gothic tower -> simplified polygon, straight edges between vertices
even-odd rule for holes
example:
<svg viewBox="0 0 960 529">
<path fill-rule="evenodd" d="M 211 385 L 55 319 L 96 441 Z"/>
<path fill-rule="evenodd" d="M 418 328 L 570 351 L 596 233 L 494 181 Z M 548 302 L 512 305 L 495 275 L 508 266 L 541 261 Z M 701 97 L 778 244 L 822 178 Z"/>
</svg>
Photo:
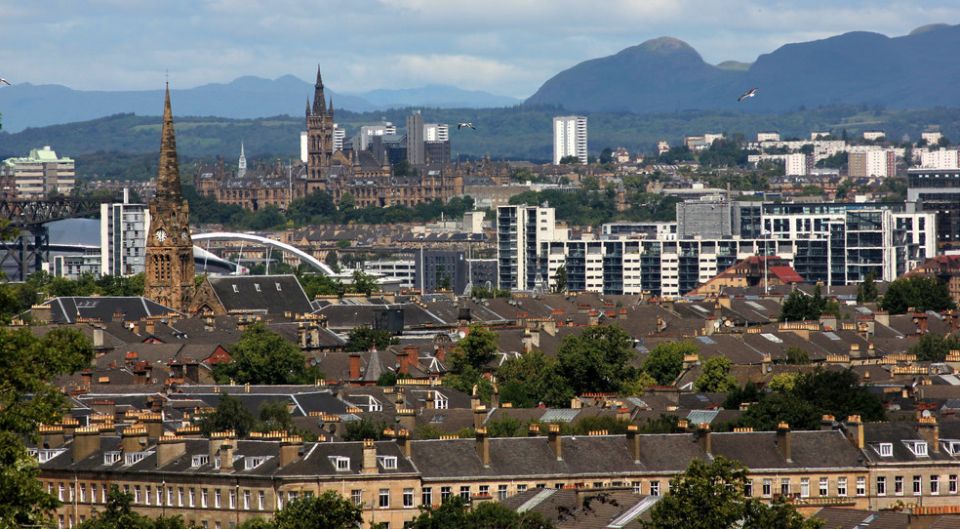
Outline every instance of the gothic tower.
<svg viewBox="0 0 960 529">
<path fill-rule="evenodd" d="M 187 201 L 182 198 L 169 89 L 167 85 L 165 98 L 160 155 L 155 198 L 149 203 L 150 223 L 146 246 L 144 297 L 182 312 L 189 310 L 195 287 L 194 279 L 195 271 L 192 240 L 189 229 L 189 210 Z"/>
<path fill-rule="evenodd" d="M 241 150 L 238 162 L 237 178 L 244 178 L 246 173 L 247 168 L 247 164 L 245 156 L 244 147 L 242 140 L 241 143 Z"/>
<path fill-rule="evenodd" d="M 320 68 L 318 66 L 313 104 L 307 103 L 306 116 L 308 157 L 307 162 L 307 181 L 320 182 L 327 177 L 333 151 L 333 123 L 334 115 L 332 97 L 329 108 L 327 108 Z M 307 189 L 308 194 L 313 190 Z"/>
</svg>

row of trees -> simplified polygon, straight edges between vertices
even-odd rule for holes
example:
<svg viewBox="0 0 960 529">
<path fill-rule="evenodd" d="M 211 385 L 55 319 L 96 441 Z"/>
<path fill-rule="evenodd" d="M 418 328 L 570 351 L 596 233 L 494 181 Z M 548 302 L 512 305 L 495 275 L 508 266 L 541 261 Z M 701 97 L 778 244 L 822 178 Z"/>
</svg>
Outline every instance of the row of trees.
<svg viewBox="0 0 960 529">
<path fill-rule="evenodd" d="M 890 283 L 885 293 L 880 297 L 874 278 L 871 273 L 857 288 L 857 303 L 877 302 L 880 308 L 892 314 L 903 314 L 909 310 L 928 311 L 926 310 L 940 311 L 952 309 L 956 307 L 950 295 L 947 285 L 936 278 L 921 276 L 902 277 Z M 824 298 L 821 293 L 821 288 L 817 284 L 812 295 L 808 295 L 798 289 L 793 290 L 784 301 L 779 319 L 781 321 L 794 321 L 817 320 L 824 314 L 829 314 L 837 317 L 841 316 L 840 307 L 838 302 Z"/>
<path fill-rule="evenodd" d="M 23 283 L 0 283 L 0 321 L 6 321 L 27 310 L 33 305 L 49 297 L 90 296 L 94 295 L 107 296 L 141 296 L 144 288 L 143 274 L 125 277 L 106 275 L 98 277 L 88 273 L 82 275 L 77 281 L 61 277 L 54 277 L 43 271 L 30 275 Z"/>
</svg>

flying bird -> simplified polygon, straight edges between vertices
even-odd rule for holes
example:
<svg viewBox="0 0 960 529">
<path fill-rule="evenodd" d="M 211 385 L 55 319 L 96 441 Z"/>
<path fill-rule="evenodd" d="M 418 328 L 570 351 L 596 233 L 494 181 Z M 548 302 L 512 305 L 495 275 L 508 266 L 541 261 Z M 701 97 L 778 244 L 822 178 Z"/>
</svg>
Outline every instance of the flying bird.
<svg viewBox="0 0 960 529">
<path fill-rule="evenodd" d="M 738 102 L 742 102 L 744 100 L 748 98 L 751 98 L 756 96 L 759 90 L 759 88 L 754 87 L 749 90 L 737 98 Z"/>
<path fill-rule="evenodd" d="M 10 82 L 5 79 L 1 77 L 0 78 L 0 84 L 4 84 L 10 86 L 11 84 Z"/>
<path fill-rule="evenodd" d="M 476 130 L 476 127 L 471 123 L 473 122 L 462 122 L 457 125 L 457 129 L 460 130 L 464 128 L 468 128 Z"/>
</svg>

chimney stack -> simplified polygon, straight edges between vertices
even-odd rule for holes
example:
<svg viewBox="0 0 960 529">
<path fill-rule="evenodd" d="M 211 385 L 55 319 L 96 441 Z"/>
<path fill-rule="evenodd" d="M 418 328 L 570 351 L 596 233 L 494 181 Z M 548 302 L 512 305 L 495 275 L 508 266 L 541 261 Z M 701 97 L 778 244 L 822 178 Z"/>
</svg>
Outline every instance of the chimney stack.
<svg viewBox="0 0 960 529">
<path fill-rule="evenodd" d="M 303 444 L 303 440 L 302 437 L 293 435 L 285 435 L 280 442 L 280 467 L 283 468 L 296 460 L 299 456 L 300 450 Z"/>
<path fill-rule="evenodd" d="M 528 437 L 536 437 L 540 435 L 540 428 L 539 424 L 535 423 L 530 423 L 528 429 Z"/>
<path fill-rule="evenodd" d="M 176 459 L 185 455 L 186 451 L 186 446 L 184 438 L 170 433 L 167 433 L 159 438 L 157 442 L 156 453 L 156 468 L 161 469 L 169 464 Z"/>
<path fill-rule="evenodd" d="M 487 411 L 486 406 L 480 405 L 473 409 L 473 415 L 474 419 L 473 424 L 475 430 L 480 428 L 483 426 Z"/>
<path fill-rule="evenodd" d="M 778 448 L 785 459 L 787 463 L 792 463 L 792 437 L 789 424 L 783 421 L 780 421 L 777 427 L 777 433 L 776 435 Z"/>
<path fill-rule="evenodd" d="M 558 461 L 562 461 L 562 442 L 560 432 L 561 429 L 559 424 L 553 423 L 549 424 L 548 437 L 548 444 L 553 451 Z"/>
<path fill-rule="evenodd" d="M 43 448 L 55 449 L 63 446 L 65 442 L 64 429 L 62 425 L 47 425 L 41 424 L 38 428 L 42 437 L 41 442 Z"/>
<path fill-rule="evenodd" d="M 233 444 L 236 438 L 236 433 L 232 430 L 226 430 L 228 431 L 216 432 L 211 432 L 208 443 L 208 453 L 210 461 L 217 457 L 221 446 L 225 444 Z"/>
<path fill-rule="evenodd" d="M 847 418 L 846 425 L 847 430 L 846 434 L 849 440 L 859 449 L 863 449 L 865 445 L 864 442 L 864 434 L 862 421 L 860 415 L 852 415 Z"/>
<path fill-rule="evenodd" d="M 823 415 L 821 419 L 821 428 L 819 429 L 826 431 L 833 430 L 835 421 L 835 417 L 832 415 Z"/>
<path fill-rule="evenodd" d="M 401 451 L 406 458 L 411 458 L 411 452 L 410 431 L 404 428 L 399 428 L 401 429 L 396 430 L 396 439 Z"/>
<path fill-rule="evenodd" d="M 490 466 L 490 443 L 486 428 L 481 427 L 476 429 L 476 449 L 485 469 Z"/>
<path fill-rule="evenodd" d="M 706 423 L 699 423 L 697 431 L 697 436 L 704 450 L 708 455 L 712 455 L 712 442 L 710 425 Z"/>
<path fill-rule="evenodd" d="M 220 465 L 219 472 L 229 472 L 233 470 L 234 448 L 234 444 L 231 442 L 226 442 L 219 447 L 218 456 Z"/>
<path fill-rule="evenodd" d="M 123 429 L 121 436 L 121 448 L 124 453 L 130 453 L 143 451 L 147 444 L 147 430 L 145 426 L 141 424 L 134 424 Z"/>
<path fill-rule="evenodd" d="M 362 449 L 363 453 L 362 458 L 362 465 L 361 474 L 378 474 L 376 447 L 374 441 L 371 439 L 364 439 L 362 442 Z"/>
<path fill-rule="evenodd" d="M 916 426 L 917 431 L 920 435 L 927 443 L 932 453 L 940 453 L 939 427 L 936 417 L 931 415 L 927 417 L 921 415 L 917 417 Z"/>
<path fill-rule="evenodd" d="M 414 431 L 416 425 L 415 418 L 416 410 L 412 408 L 398 407 L 396 411 L 397 418 L 400 428 L 405 429 L 410 432 Z"/>
<path fill-rule="evenodd" d="M 77 463 L 100 451 L 100 426 L 92 425 L 75 429 L 73 443 L 73 463 Z"/>
<path fill-rule="evenodd" d="M 146 428 L 148 438 L 152 440 L 157 440 L 163 435 L 163 417 L 161 413 L 145 412 L 140 415 L 140 419 L 144 424 Z"/>
<path fill-rule="evenodd" d="M 627 439 L 630 450 L 635 463 L 639 464 L 641 452 L 640 451 L 640 441 L 639 430 L 637 425 L 632 424 L 627 426 Z"/>
<path fill-rule="evenodd" d="M 361 356 L 359 352 L 354 352 L 349 354 L 349 374 L 350 380 L 359 380 L 361 376 Z"/>
</svg>

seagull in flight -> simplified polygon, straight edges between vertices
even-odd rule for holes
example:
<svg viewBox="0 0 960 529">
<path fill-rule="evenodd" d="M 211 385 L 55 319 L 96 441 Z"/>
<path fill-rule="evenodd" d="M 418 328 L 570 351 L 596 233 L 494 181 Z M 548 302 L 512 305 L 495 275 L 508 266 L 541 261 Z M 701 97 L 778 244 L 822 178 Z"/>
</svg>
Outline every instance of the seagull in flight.
<svg viewBox="0 0 960 529">
<path fill-rule="evenodd" d="M 1 77 L 0 78 L 0 85 L 4 85 L 3 84 L 10 86 L 11 84 L 10 82 L 5 79 Z"/>
<path fill-rule="evenodd" d="M 742 102 L 744 100 L 748 98 L 751 98 L 756 96 L 759 90 L 759 88 L 755 87 L 749 90 L 737 98 L 738 102 Z"/>
<path fill-rule="evenodd" d="M 476 130 L 476 127 L 471 123 L 473 122 L 462 122 L 457 125 L 457 129 L 460 130 L 464 128 L 468 128 Z"/>
</svg>

